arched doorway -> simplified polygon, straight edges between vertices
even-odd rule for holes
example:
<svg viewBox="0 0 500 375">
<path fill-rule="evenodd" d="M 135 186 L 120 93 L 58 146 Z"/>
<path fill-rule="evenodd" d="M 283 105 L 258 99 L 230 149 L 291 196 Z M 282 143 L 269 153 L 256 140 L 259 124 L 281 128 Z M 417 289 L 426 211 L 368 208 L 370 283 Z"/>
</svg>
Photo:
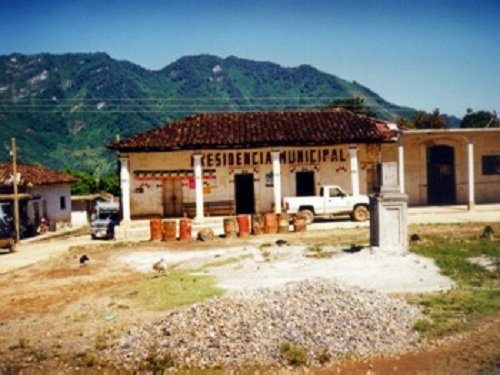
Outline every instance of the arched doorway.
<svg viewBox="0 0 500 375">
<path fill-rule="evenodd" d="M 427 153 L 427 185 L 428 197 L 427 195 L 428 204 L 452 204 L 456 202 L 455 173 L 455 155 L 453 147 L 445 145 L 428 146 Z"/>
</svg>

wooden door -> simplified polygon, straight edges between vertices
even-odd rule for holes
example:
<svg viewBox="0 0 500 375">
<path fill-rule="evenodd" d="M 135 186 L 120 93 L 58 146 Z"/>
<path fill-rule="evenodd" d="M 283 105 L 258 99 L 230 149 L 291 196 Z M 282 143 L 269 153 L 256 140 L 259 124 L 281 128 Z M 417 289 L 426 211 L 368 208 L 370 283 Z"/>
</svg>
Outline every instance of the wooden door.
<svg viewBox="0 0 500 375">
<path fill-rule="evenodd" d="M 163 185 L 163 201 L 164 217 L 182 217 L 182 179 L 165 179 Z"/>
</svg>

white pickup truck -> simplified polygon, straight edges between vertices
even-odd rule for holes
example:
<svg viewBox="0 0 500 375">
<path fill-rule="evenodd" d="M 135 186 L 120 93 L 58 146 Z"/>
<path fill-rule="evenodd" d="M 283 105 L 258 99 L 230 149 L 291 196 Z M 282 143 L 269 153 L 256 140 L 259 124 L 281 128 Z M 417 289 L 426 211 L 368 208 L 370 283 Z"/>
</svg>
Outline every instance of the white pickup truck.
<svg viewBox="0 0 500 375">
<path fill-rule="evenodd" d="M 322 216 L 326 217 L 342 215 L 350 215 L 353 220 L 358 221 L 364 221 L 369 219 L 369 198 L 365 195 L 350 196 L 337 185 L 325 185 L 320 188 L 320 196 L 285 197 L 283 200 L 284 207 L 289 214 L 301 214 L 309 225 L 313 221 L 315 216 Z"/>
</svg>

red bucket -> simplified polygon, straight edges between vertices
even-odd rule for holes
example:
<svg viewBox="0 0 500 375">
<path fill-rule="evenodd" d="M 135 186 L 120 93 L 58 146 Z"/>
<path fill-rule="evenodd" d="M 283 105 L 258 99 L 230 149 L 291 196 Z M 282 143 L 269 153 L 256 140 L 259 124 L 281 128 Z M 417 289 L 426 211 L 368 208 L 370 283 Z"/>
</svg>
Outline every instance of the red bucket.
<svg viewBox="0 0 500 375">
<path fill-rule="evenodd" d="M 239 235 L 241 237 L 245 237 L 249 236 L 250 232 L 250 223 L 249 216 L 247 215 L 238 215 L 237 220 L 238 221 Z"/>
<path fill-rule="evenodd" d="M 189 219 L 181 219 L 180 222 L 180 229 L 179 227 L 180 235 L 180 240 L 183 241 L 191 240 L 191 235 L 192 229 L 191 220 Z"/>
<path fill-rule="evenodd" d="M 278 232 L 278 224 L 277 215 L 274 213 L 266 213 L 264 216 L 264 224 L 265 233 L 269 234 L 273 234 Z"/>
<path fill-rule="evenodd" d="M 170 220 L 168 221 L 164 221 L 163 224 L 163 241 L 175 241 L 177 237 L 176 236 L 176 221 Z"/>
<path fill-rule="evenodd" d="M 150 222 L 150 228 L 151 240 L 154 241 L 160 241 L 162 238 L 162 224 L 161 219 L 151 219 Z"/>
</svg>

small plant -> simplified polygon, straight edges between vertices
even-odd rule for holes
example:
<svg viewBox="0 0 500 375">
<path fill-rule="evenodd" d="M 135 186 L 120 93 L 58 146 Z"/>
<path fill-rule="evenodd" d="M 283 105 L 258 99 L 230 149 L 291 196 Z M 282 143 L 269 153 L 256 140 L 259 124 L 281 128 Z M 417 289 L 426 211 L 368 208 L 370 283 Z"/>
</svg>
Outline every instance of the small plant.
<svg viewBox="0 0 500 375">
<path fill-rule="evenodd" d="M 110 346 L 110 344 L 108 338 L 105 334 L 100 334 L 96 336 L 95 341 L 95 348 L 98 350 L 104 350 L 109 348 Z"/>
<path fill-rule="evenodd" d="M 10 346 L 9 347 L 10 350 L 22 349 L 26 349 L 29 345 L 29 339 L 22 337 L 20 337 L 18 342 L 17 344 Z"/>
<path fill-rule="evenodd" d="M 317 358 L 318 362 L 323 365 L 324 364 L 330 362 L 331 358 L 331 355 L 328 349 L 329 348 L 324 348 L 319 354 Z"/>
<path fill-rule="evenodd" d="M 94 353 L 85 353 L 84 357 L 82 359 L 85 366 L 90 367 L 91 367 L 97 364 L 98 360 L 98 358 L 96 354 Z"/>
<path fill-rule="evenodd" d="M 339 359 L 340 360 L 347 361 L 351 360 L 355 356 L 353 352 L 349 351 L 344 351 L 346 352 L 341 352 L 338 357 Z"/>
<path fill-rule="evenodd" d="M 163 374 L 166 369 L 170 368 L 175 366 L 175 362 L 170 352 L 160 354 L 158 351 L 158 343 L 153 343 L 149 345 L 148 355 L 141 364 L 140 367 L 141 370 L 151 371 L 155 374 Z"/>
<path fill-rule="evenodd" d="M 33 358 L 35 362 L 39 363 L 43 361 L 47 360 L 48 356 L 46 352 L 42 349 L 31 349 L 29 353 Z"/>
<path fill-rule="evenodd" d="M 83 366 L 90 367 L 95 366 L 98 362 L 98 357 L 95 353 L 89 352 L 78 352 L 74 357 L 78 364 Z"/>
<path fill-rule="evenodd" d="M 261 253 L 265 260 L 268 261 L 270 260 L 271 252 L 270 250 L 261 250 Z"/>
<path fill-rule="evenodd" d="M 310 252 L 315 253 L 319 253 L 323 251 L 322 245 L 318 244 L 311 246 L 308 247 L 307 251 Z"/>
<path fill-rule="evenodd" d="M 433 330 L 433 326 L 432 322 L 428 319 L 420 319 L 414 324 L 413 329 L 422 335 L 426 335 Z"/>
<path fill-rule="evenodd" d="M 307 351 L 306 348 L 300 345 L 285 341 L 280 346 L 280 351 L 281 355 L 289 364 L 294 366 L 306 364 L 308 359 Z"/>
</svg>

